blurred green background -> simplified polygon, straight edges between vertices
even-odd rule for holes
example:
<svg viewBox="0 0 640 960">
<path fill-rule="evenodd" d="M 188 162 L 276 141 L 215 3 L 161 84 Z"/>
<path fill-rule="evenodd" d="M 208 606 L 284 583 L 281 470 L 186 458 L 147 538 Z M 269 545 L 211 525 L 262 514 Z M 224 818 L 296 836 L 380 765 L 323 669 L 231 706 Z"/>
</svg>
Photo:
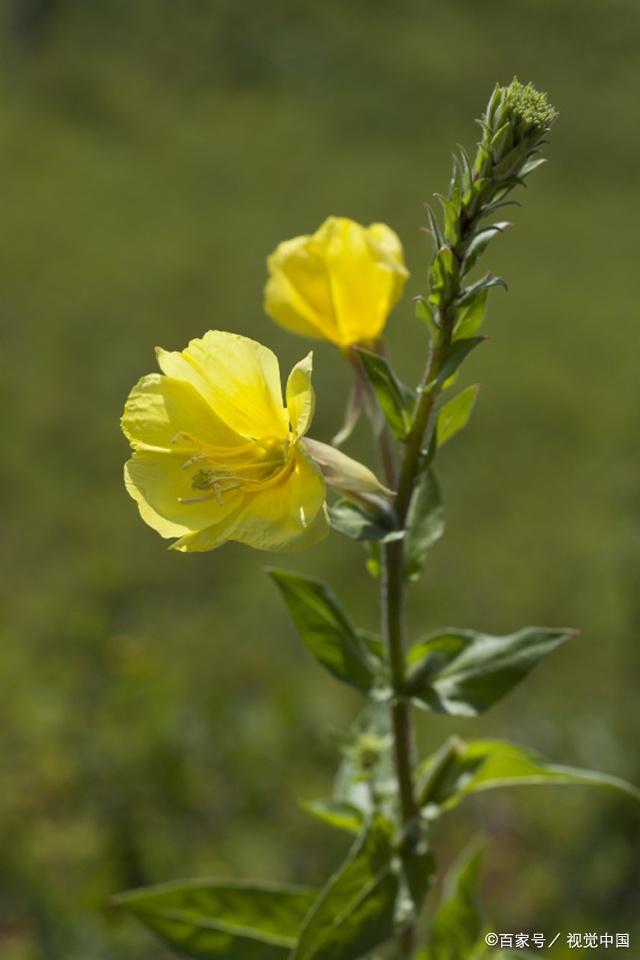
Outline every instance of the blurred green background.
<svg viewBox="0 0 640 960">
<path fill-rule="evenodd" d="M 426 290 L 422 202 L 448 183 L 450 149 L 459 141 L 473 147 L 478 116 L 496 80 L 530 79 L 549 92 L 561 115 L 548 152 L 552 162 L 532 179 L 510 236 L 493 244 L 487 265 L 508 278 L 511 292 L 493 294 L 488 330 L 492 340 L 469 361 L 467 378 L 484 384 L 472 427 L 441 456 L 449 534 L 433 553 L 426 579 L 412 590 L 410 620 L 414 634 L 447 624 L 507 632 L 529 623 L 579 626 L 584 632 L 481 722 L 422 718 L 420 736 L 426 750 L 452 732 L 514 738 L 561 762 L 590 766 L 640 781 L 637 728 L 640 507 L 637 220 L 640 209 L 638 95 L 640 11 L 635 0 L 393 0 L 271 0 L 137 0 L 14 0 L 3 5 L 1 64 L 0 387 L 3 413 L 0 753 L 0 954 L 4 960 L 151 960 L 166 955 L 144 932 L 104 909 L 109 893 L 186 874 L 320 881 L 341 857 L 346 840 L 303 815 L 296 803 L 325 793 L 338 755 L 334 734 L 353 718 L 358 701 L 312 665 L 261 567 L 269 558 L 234 545 L 208 555 L 178 556 L 141 522 L 120 481 L 127 448 L 117 423 L 129 387 L 154 366 L 153 345 L 176 349 L 211 326 L 250 334 L 277 350 L 284 370 L 309 348 L 266 320 L 260 308 L 266 256 L 279 240 L 314 230 L 329 212 L 392 225 L 402 236 L 413 279 L 388 328 L 391 351 L 402 374 L 417 376 L 426 334 L 413 318 L 410 296 Z M 483 902 L 497 931 L 633 931 L 639 877 L 640 821 L 631 803 L 593 790 L 541 789 L 485 796 L 448 817 L 436 841 L 443 865 L 479 829 L 489 838 Z M 332 538 L 303 556 L 280 561 L 345 586 L 347 607 L 367 627 L 375 624 L 375 587 L 363 571 L 360 548 Z M 317 438 L 328 440 L 340 421 L 349 378 L 333 349 L 316 348 Z M 349 450 L 368 456 L 368 435 L 361 429 Z"/>
</svg>

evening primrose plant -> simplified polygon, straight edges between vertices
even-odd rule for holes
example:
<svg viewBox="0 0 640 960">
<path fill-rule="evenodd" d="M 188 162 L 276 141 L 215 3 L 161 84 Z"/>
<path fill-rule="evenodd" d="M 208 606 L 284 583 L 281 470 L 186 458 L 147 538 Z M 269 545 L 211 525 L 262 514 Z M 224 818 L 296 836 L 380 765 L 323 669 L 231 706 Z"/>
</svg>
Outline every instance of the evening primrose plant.
<svg viewBox="0 0 640 960">
<path fill-rule="evenodd" d="M 210 331 L 180 352 L 157 351 L 160 372 L 143 377 L 129 394 L 121 425 L 134 451 L 125 469 L 125 484 L 146 522 L 181 551 L 207 551 L 233 540 L 264 551 L 296 551 L 310 546 L 331 531 L 365 545 L 367 568 L 379 586 L 381 617 L 379 634 L 354 626 L 331 587 L 283 568 L 269 570 L 304 644 L 324 669 L 362 694 L 363 708 L 343 746 L 343 756 L 330 796 L 304 805 L 310 814 L 353 837 L 343 861 L 322 888 L 218 880 L 181 881 L 121 894 L 113 902 L 132 913 L 179 954 L 207 960 L 353 960 L 375 951 L 423 960 L 469 960 L 509 954 L 490 948 L 474 896 L 480 854 L 473 850 L 452 868 L 440 907 L 425 909 L 426 896 L 438 872 L 431 841 L 439 819 L 474 793 L 510 786 L 540 784 L 594 784 L 616 789 L 640 800 L 640 792 L 616 777 L 549 763 L 531 750 L 505 741 L 452 736 L 432 757 L 417 758 L 412 715 L 416 708 L 467 720 L 489 709 L 528 675 L 538 661 L 577 634 L 573 629 L 532 626 L 501 636 L 449 626 L 411 642 L 404 634 L 407 585 L 421 577 L 428 550 L 444 533 L 444 513 L 435 465 L 440 448 L 468 424 L 476 396 L 475 386 L 455 392 L 457 374 L 466 357 L 486 340 L 482 332 L 489 291 L 505 281 L 475 268 L 494 237 L 508 229 L 501 211 L 517 202 L 510 197 L 544 161 L 539 155 L 557 115 L 544 94 L 515 80 L 508 87 L 496 86 L 480 123 L 481 137 L 473 158 L 460 146 L 455 153 L 448 192 L 437 196 L 441 214 L 426 210 L 432 245 L 426 296 L 415 298 L 416 313 L 431 338 L 420 383 L 414 388 L 403 383 L 386 357 L 382 332 L 408 277 L 398 236 L 383 223 L 364 227 L 346 218 L 329 217 L 315 233 L 282 242 L 268 260 L 265 310 L 279 324 L 297 335 L 330 341 L 353 367 L 356 380 L 338 442 L 345 442 L 360 412 L 369 414 L 379 455 L 375 471 L 310 435 L 314 408 L 310 354 L 292 368 L 283 396 L 277 357 L 260 343 L 232 333 Z"/>
</svg>

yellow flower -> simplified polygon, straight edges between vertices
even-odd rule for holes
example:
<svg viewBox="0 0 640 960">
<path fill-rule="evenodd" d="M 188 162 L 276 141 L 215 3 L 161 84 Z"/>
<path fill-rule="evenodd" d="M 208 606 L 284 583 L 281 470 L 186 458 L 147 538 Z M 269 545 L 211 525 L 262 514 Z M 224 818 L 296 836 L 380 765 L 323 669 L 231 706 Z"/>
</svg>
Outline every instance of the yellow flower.
<svg viewBox="0 0 640 960">
<path fill-rule="evenodd" d="M 375 340 L 380 336 L 390 312 L 399 299 L 409 274 L 404 264 L 402 248 L 396 233 L 384 224 L 373 224 L 366 228 L 347 218 L 329 217 L 312 236 L 302 236 L 280 243 L 267 261 L 270 276 L 265 289 L 265 311 L 279 324 L 292 332 L 330 341 L 342 348 Z"/>
<path fill-rule="evenodd" d="M 295 550 L 321 539 L 328 531 L 325 503 L 325 482 L 320 470 L 300 442 L 314 415 L 314 394 L 311 384 L 311 353 L 291 370 L 286 389 L 286 407 L 283 403 L 278 359 L 270 350 L 250 339 L 230 333 L 210 331 L 180 352 L 156 351 L 161 373 L 143 377 L 129 394 L 121 426 L 134 451 L 125 468 L 125 483 L 145 522 L 166 538 L 178 537 L 172 546 L 179 551 L 206 551 L 233 539 L 261 550 Z"/>
</svg>

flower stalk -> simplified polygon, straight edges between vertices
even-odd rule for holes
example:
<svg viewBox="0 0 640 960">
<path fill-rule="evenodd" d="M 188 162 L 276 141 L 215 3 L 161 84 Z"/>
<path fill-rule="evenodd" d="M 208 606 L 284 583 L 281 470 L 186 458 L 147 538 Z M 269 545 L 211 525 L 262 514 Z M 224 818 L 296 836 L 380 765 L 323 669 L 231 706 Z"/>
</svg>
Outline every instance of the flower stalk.
<svg viewBox="0 0 640 960">
<path fill-rule="evenodd" d="M 403 531 L 421 473 L 431 464 L 436 452 L 435 434 L 438 403 L 444 384 L 441 374 L 451 356 L 458 320 L 467 303 L 475 298 L 485 301 L 488 289 L 500 281 L 488 274 L 478 283 L 466 287 L 466 277 L 492 238 L 506 228 L 506 222 L 483 228 L 482 221 L 507 203 L 506 196 L 543 161 L 533 159 L 557 114 L 543 94 L 514 80 L 509 87 L 496 87 L 481 121 L 482 136 L 472 165 L 462 147 L 455 158 L 448 197 L 441 197 L 444 225 L 440 227 L 431 209 L 428 214 L 434 251 L 429 271 L 430 293 L 428 300 L 420 302 L 427 308 L 433 338 L 402 456 L 395 505 L 397 527 Z M 394 695 L 390 707 L 394 744 L 393 748 L 402 823 L 407 827 L 419 812 L 414 790 L 414 737 L 411 701 L 405 697 L 404 586 L 403 540 L 399 539 L 384 544 L 381 584 L 382 625 Z M 399 945 L 403 955 L 411 955 L 415 937 L 410 929 L 401 935 Z"/>
</svg>

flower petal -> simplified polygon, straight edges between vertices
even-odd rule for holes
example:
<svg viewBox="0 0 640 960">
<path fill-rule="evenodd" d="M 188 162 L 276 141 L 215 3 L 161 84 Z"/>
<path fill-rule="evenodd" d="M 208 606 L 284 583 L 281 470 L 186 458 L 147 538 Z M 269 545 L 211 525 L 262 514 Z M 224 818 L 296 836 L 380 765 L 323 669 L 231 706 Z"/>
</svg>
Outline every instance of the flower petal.
<svg viewBox="0 0 640 960">
<path fill-rule="evenodd" d="M 340 218 L 324 226 L 327 248 L 327 263 L 332 279 L 333 302 L 343 344 L 347 345 L 377 338 L 383 329 L 389 314 L 402 292 L 408 273 L 398 252 L 401 248 L 398 238 L 391 229 L 379 223 L 367 228 L 345 218 Z"/>
<path fill-rule="evenodd" d="M 272 351 L 251 339 L 227 332 L 209 331 L 201 338 L 192 340 L 183 352 L 157 351 L 158 362 L 162 371 L 169 376 L 189 382 L 195 386 L 229 428 L 247 438 L 272 436 L 284 439 L 288 436 L 288 419 L 283 403 L 278 360 Z"/>
<path fill-rule="evenodd" d="M 189 449 L 193 444 L 181 443 L 180 436 L 186 434 L 205 443 L 230 447 L 247 442 L 244 438 L 230 429 L 214 412 L 203 397 L 191 383 L 158 374 L 152 374 L 142 378 L 130 392 L 121 421 L 122 430 L 133 446 L 174 451 L 181 447 Z"/>
<path fill-rule="evenodd" d="M 164 537 L 179 537 L 217 523 L 230 523 L 233 517 L 243 506 L 246 498 L 243 493 L 230 491 L 217 500 L 214 495 L 202 500 L 203 493 L 192 487 L 192 473 L 184 469 L 184 454 L 144 449 L 138 449 L 125 465 L 125 486 L 130 495 L 137 503 L 142 519 Z"/>
<path fill-rule="evenodd" d="M 179 551 L 200 551 L 214 549 L 226 540 L 238 541 L 256 549 L 274 551 L 293 551 L 320 539 L 328 533 L 329 528 L 324 507 L 325 485 L 319 470 L 302 451 L 297 449 L 292 471 L 282 481 L 246 499 L 243 508 L 231 518 L 226 530 L 219 524 L 190 535 L 183 536 L 173 547 Z"/>
<path fill-rule="evenodd" d="M 265 288 L 264 305 L 266 313 L 282 326 L 294 333 L 340 343 L 340 335 L 334 309 L 330 278 L 328 274 L 322 245 L 316 244 L 313 236 L 305 235 L 282 242 L 266 260 L 270 276 Z"/>
<path fill-rule="evenodd" d="M 311 351 L 306 357 L 293 367 L 287 382 L 286 393 L 287 407 L 290 425 L 295 436 L 300 437 L 304 435 L 309 427 L 313 417 L 315 406 L 315 393 L 311 384 L 312 364 L 313 355 Z"/>
</svg>

